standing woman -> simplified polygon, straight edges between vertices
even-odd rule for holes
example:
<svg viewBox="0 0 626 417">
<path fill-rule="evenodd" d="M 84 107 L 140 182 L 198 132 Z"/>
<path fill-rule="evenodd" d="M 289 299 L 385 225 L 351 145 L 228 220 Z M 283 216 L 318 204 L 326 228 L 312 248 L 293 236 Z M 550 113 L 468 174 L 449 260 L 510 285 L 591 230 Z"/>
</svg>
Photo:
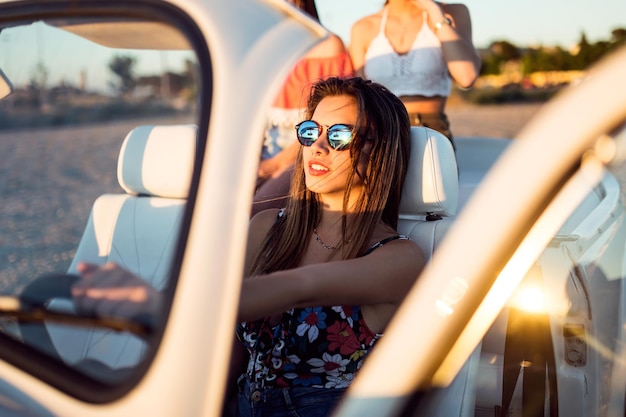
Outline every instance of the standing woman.
<svg viewBox="0 0 626 417">
<path fill-rule="evenodd" d="M 239 416 L 325 416 L 329 414 L 352 381 L 423 266 L 424 258 L 419 246 L 396 232 L 401 191 L 408 164 L 410 127 L 406 111 L 401 101 L 381 85 L 359 78 L 345 79 L 331 78 L 316 84 L 311 94 L 305 120 L 296 127 L 301 148 L 296 162 L 290 196 L 286 208 L 262 211 L 251 220 L 246 265 L 248 278 L 244 279 L 239 312 L 240 326 L 231 375 L 239 375 Z"/>
<path fill-rule="evenodd" d="M 446 102 L 451 90 L 452 79 L 462 88 L 470 88 L 480 73 L 480 58 L 472 42 L 472 31 L 469 10 L 464 4 L 448 4 L 427 0 L 387 0 L 383 8 L 376 13 L 362 18 L 352 26 L 349 51 L 357 75 L 371 79 L 387 87 L 403 101 L 409 114 L 412 125 L 422 125 L 439 131 L 447 136 L 454 145 L 453 137 L 445 111 Z"/>
</svg>

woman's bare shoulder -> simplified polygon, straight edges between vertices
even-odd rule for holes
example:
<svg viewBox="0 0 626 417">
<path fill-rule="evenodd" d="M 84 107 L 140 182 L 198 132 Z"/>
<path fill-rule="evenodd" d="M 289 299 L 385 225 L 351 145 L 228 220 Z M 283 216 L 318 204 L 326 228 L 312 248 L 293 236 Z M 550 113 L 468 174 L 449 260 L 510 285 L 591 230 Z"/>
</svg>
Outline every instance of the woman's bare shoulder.
<svg viewBox="0 0 626 417">
<path fill-rule="evenodd" d="M 374 14 L 366 16 L 356 21 L 351 28 L 351 38 L 350 43 L 351 53 L 355 53 L 353 48 L 364 54 L 367 47 L 376 36 L 378 34 L 382 19 L 382 10 Z"/>
<path fill-rule="evenodd" d="M 380 224 L 374 230 L 369 245 L 370 248 L 377 248 L 370 253 L 385 253 L 384 257 L 391 246 L 391 252 L 397 255 L 399 250 L 404 251 L 403 256 L 409 255 L 410 258 L 423 259 L 423 254 L 421 248 L 417 243 L 406 236 L 400 233 L 396 230 L 386 225 Z"/>
<path fill-rule="evenodd" d="M 373 30 L 377 32 L 382 18 L 382 10 L 381 10 L 373 14 L 365 16 L 361 18 L 354 23 L 352 27 L 352 31 L 366 32 L 366 33 Z"/>
<path fill-rule="evenodd" d="M 407 274 L 398 275 L 411 280 L 417 276 L 425 264 L 425 255 L 421 248 L 415 241 L 408 239 L 396 239 L 389 240 L 371 252 L 368 256 L 364 257 L 375 263 L 385 262 L 392 270 L 406 271 Z"/>
<path fill-rule="evenodd" d="M 329 37 L 323 42 L 323 44 L 327 45 L 328 49 L 334 51 L 336 54 L 345 52 L 345 46 L 343 41 L 338 35 L 334 34 L 331 33 Z"/>
<path fill-rule="evenodd" d="M 336 35 L 331 33 L 328 38 L 316 45 L 307 55 L 307 57 L 312 58 L 320 58 L 333 57 L 345 53 L 346 51 L 345 45 L 340 37 Z"/>
</svg>

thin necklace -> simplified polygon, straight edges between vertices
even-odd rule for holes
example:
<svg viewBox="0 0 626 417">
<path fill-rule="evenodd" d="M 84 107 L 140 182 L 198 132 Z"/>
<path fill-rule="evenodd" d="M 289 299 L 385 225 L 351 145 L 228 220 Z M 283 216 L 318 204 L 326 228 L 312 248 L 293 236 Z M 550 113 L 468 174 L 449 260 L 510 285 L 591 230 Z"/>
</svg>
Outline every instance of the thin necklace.
<svg viewBox="0 0 626 417">
<path fill-rule="evenodd" d="M 328 250 L 335 250 L 340 248 L 341 246 L 342 245 L 335 246 L 329 245 L 324 242 L 321 238 L 317 232 L 316 228 L 313 229 L 316 241 L 324 248 Z"/>
</svg>

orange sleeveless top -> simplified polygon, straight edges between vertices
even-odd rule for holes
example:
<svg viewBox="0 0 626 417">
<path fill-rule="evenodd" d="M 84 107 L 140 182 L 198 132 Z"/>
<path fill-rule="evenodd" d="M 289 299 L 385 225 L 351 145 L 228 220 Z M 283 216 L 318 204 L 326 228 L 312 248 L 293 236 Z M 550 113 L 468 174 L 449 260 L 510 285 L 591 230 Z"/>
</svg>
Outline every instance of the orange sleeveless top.
<svg viewBox="0 0 626 417">
<path fill-rule="evenodd" d="M 288 109 L 298 109 L 305 108 L 313 84 L 321 79 L 333 76 L 344 78 L 352 77 L 354 73 L 352 62 L 346 50 L 342 53 L 333 57 L 323 58 L 303 58 L 296 64 L 287 78 L 272 107 Z"/>
</svg>

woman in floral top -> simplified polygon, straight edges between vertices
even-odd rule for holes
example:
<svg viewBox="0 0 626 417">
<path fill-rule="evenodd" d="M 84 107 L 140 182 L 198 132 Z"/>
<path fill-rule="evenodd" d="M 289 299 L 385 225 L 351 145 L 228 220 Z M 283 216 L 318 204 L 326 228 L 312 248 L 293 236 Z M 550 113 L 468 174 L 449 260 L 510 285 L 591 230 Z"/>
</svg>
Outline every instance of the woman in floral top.
<svg viewBox="0 0 626 417">
<path fill-rule="evenodd" d="M 240 324 L 236 330 L 241 342 L 235 343 L 231 364 L 232 392 L 237 387 L 239 416 L 281 416 L 314 417 L 329 415 L 356 375 L 423 266 L 424 258 L 419 246 L 396 232 L 401 191 L 408 163 L 410 127 L 407 113 L 401 101 L 381 85 L 359 78 L 330 78 L 315 84 L 310 96 L 306 113 L 307 119 L 296 126 L 297 137 L 302 146 L 296 161 L 289 199 L 284 210 L 270 209 L 258 213 L 250 221 L 245 270 L 238 311 Z M 78 268 L 82 277 L 72 288 L 75 307 L 79 313 L 106 316 L 134 317 L 138 314 L 159 314 L 163 294 L 132 273 L 115 264 L 98 265 L 80 264 Z"/>
<path fill-rule="evenodd" d="M 381 85 L 358 78 L 343 79 L 332 78 L 315 84 L 309 99 L 305 121 L 295 126 L 300 147 L 288 203 L 283 210 L 270 209 L 259 213 L 251 220 L 246 262 L 247 277 L 243 282 L 239 312 L 240 325 L 236 331 L 240 342 L 235 344 L 231 375 L 237 379 L 239 416 L 324 416 L 330 413 L 357 373 L 423 266 L 424 258 L 418 246 L 396 232 L 400 197 L 408 162 L 410 127 L 407 113 L 401 101 Z"/>
</svg>

